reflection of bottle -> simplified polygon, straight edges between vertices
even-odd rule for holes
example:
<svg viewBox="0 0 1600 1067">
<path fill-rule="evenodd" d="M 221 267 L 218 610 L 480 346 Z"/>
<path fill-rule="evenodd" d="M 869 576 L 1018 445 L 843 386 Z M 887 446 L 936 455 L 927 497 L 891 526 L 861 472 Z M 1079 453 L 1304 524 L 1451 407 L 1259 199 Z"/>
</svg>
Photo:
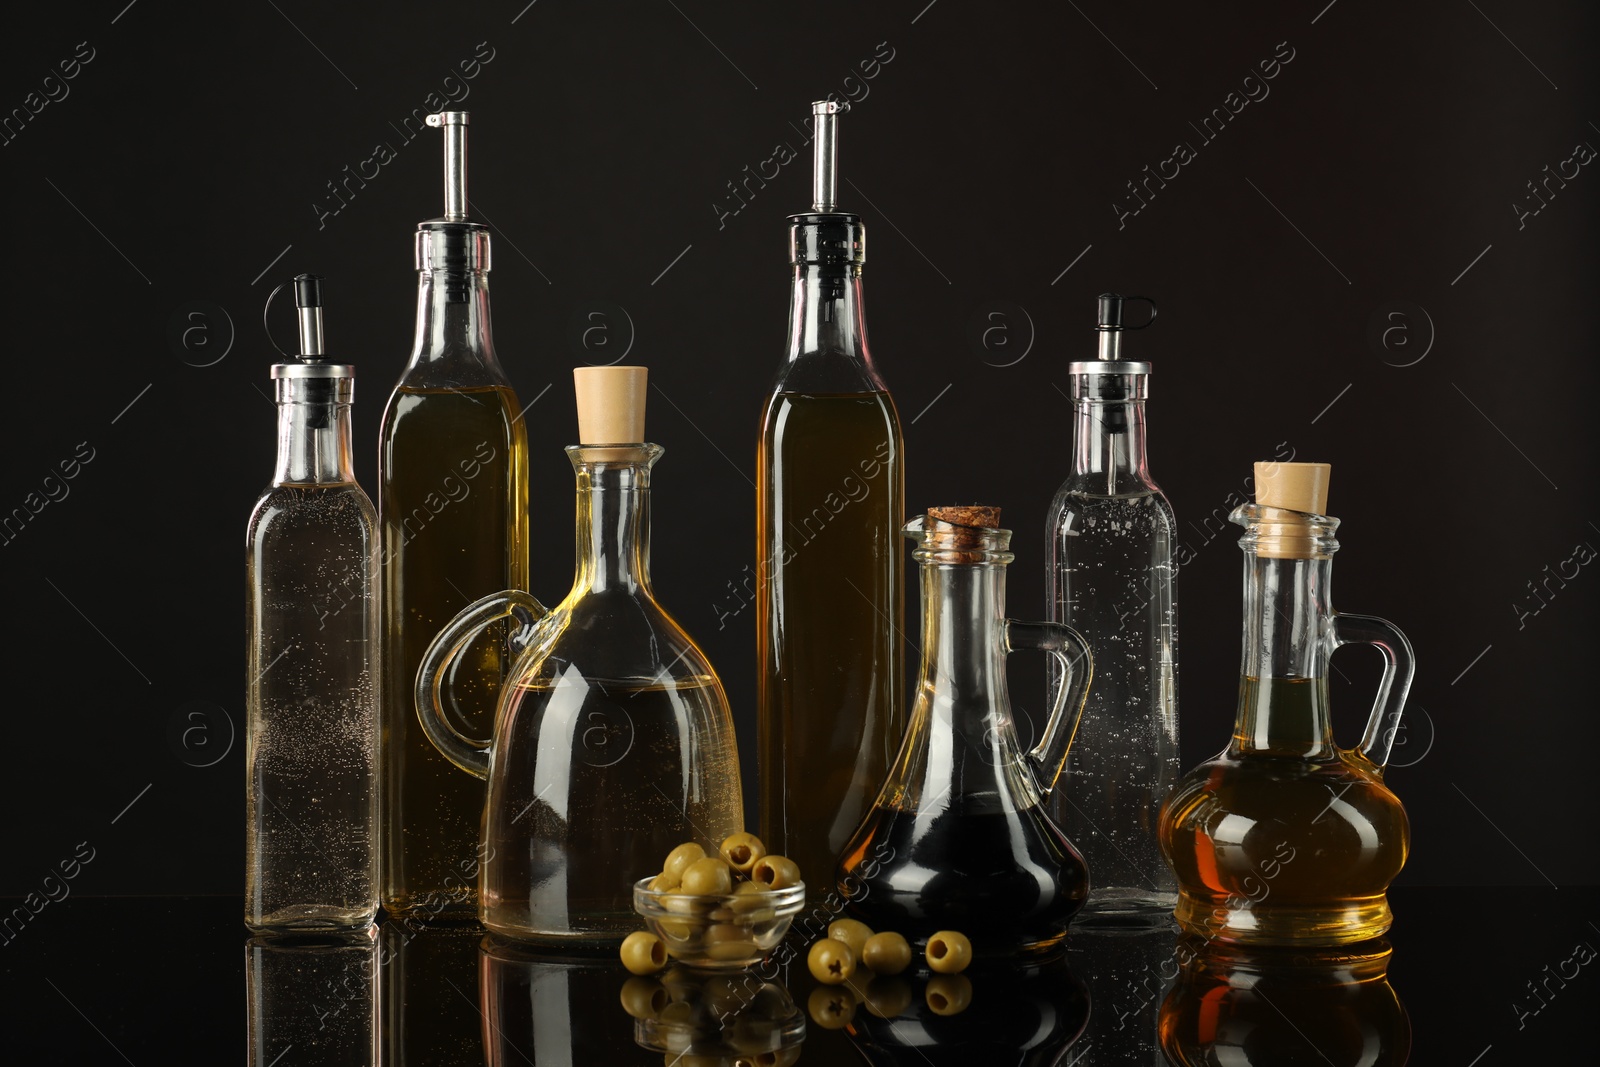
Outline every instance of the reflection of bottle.
<svg viewBox="0 0 1600 1067">
<path fill-rule="evenodd" d="M 247 534 L 248 575 L 246 923 L 253 928 L 354 927 L 371 923 L 377 908 L 378 553 L 375 510 L 351 473 L 350 420 L 354 368 L 323 359 L 320 278 L 302 274 L 294 282 L 301 323 L 299 359 L 273 365 L 278 411 L 278 456 L 272 486 L 257 502 Z"/>
<path fill-rule="evenodd" d="M 1094 1008 L 1082 1039 L 1075 1046 L 1074 1067 L 1166 1067 L 1158 1039 L 1159 1010 L 1178 968 L 1174 955 L 1174 936 L 1169 922 L 1165 928 L 1090 926 L 1075 925 L 1068 941 L 1068 961 L 1088 985 Z"/>
<path fill-rule="evenodd" d="M 582 963 L 535 953 L 512 942 L 491 936 L 483 937 L 477 954 L 481 1041 L 480 1062 L 488 1067 L 586 1067 L 640 1062 L 628 1016 L 617 1010 L 618 988 L 625 981 L 613 958 L 605 963 Z M 680 1062 L 686 1067 L 701 1061 L 678 1048 L 666 1062 Z"/>
<path fill-rule="evenodd" d="M 922 662 L 910 724 L 888 778 L 838 864 L 837 889 L 868 924 L 921 941 L 942 928 L 965 932 L 976 954 L 1047 953 L 1059 945 L 1089 886 L 1083 860 L 1042 808 L 1067 755 L 1091 671 L 1085 638 L 1060 623 L 1020 623 L 1004 617 L 1004 584 L 1011 532 L 999 528 L 999 509 L 986 507 L 933 508 L 905 528 L 921 542 L 914 555 L 921 565 L 923 606 Z M 1016 740 L 1005 674 L 1005 656 L 1016 648 L 1047 651 L 1059 659 L 1069 679 L 1061 689 L 1038 746 L 1024 756 Z"/>
<path fill-rule="evenodd" d="M 772 850 L 795 859 L 812 890 L 825 886 L 836 859 L 872 799 L 902 734 L 902 645 L 903 597 L 898 529 L 903 521 L 903 444 L 897 413 L 868 350 L 862 302 L 864 231 L 859 216 L 834 210 L 836 105 L 814 103 L 816 178 L 813 212 L 791 216 L 792 287 L 789 354 L 764 409 L 758 463 L 758 736 L 762 839 Z"/>
<path fill-rule="evenodd" d="M 480 918 L 491 931 L 504 937 L 558 943 L 618 943 L 640 923 L 633 909 L 632 882 L 659 870 L 663 859 L 677 844 L 696 840 L 709 851 L 744 825 L 737 750 L 731 713 L 721 683 L 700 648 L 656 599 L 650 576 L 650 489 L 653 467 L 665 450 L 643 441 L 646 379 L 644 367 L 587 367 L 575 371 L 582 442 L 567 449 L 577 484 L 577 566 L 571 591 L 548 613 L 531 595 L 513 588 L 484 598 L 463 610 L 432 642 L 418 672 L 415 699 L 429 737 L 459 768 L 489 781 L 483 826 Z M 492 740 L 471 740 L 456 732 L 442 716 L 456 658 L 483 629 L 512 614 L 531 621 L 504 690 Z"/>
<path fill-rule="evenodd" d="M 976 964 L 963 974 L 922 976 L 914 973 L 841 987 L 820 987 L 832 994 L 825 1002 L 809 1001 L 813 1008 L 851 1011 L 849 1031 L 853 1044 L 870 1065 L 885 1067 L 1049 1067 L 1078 1064 L 1085 1025 L 1090 1016 L 1090 1000 L 1080 979 L 1059 960 L 1044 964 L 1019 965 L 1013 961 L 997 961 L 991 966 Z"/>
<path fill-rule="evenodd" d="M 1310 463 L 1256 463 L 1256 504 L 1236 508 L 1232 520 L 1245 526 L 1244 649 L 1234 737 L 1222 753 L 1187 773 L 1161 812 L 1161 843 L 1182 887 L 1176 917 L 1183 930 L 1202 938 L 1251 944 L 1334 945 L 1375 937 L 1388 929 L 1392 918 L 1385 891 L 1408 856 L 1409 827 L 1405 811 L 1382 779 L 1412 676 L 1411 648 L 1403 634 L 1382 619 L 1334 613 L 1330 600 L 1331 559 L 1338 520 L 1325 516 L 1329 465 Z M 1328 661 L 1335 648 L 1348 643 L 1370 644 L 1382 651 L 1387 664 L 1361 745 L 1342 750 L 1333 741 L 1328 698 Z"/>
<path fill-rule="evenodd" d="M 465 112 L 444 112 L 427 120 L 445 131 L 446 212 L 418 227 L 415 250 L 420 280 L 414 348 L 383 417 L 379 462 L 385 593 L 386 687 L 384 721 L 384 906 L 391 914 L 419 910 L 430 916 L 468 917 L 475 911 L 476 855 L 483 796 L 481 784 L 456 772 L 428 741 L 417 724 L 412 698 L 417 669 L 431 637 L 473 599 L 502 588 L 527 588 L 526 435 L 517 400 L 495 355 L 490 325 L 488 286 L 490 237 L 484 225 L 466 220 Z M 454 711 L 473 734 L 487 734 L 503 672 L 504 644 L 498 627 L 474 646 L 456 674 Z"/>
<path fill-rule="evenodd" d="M 460 1067 L 482 1063 L 481 1017 L 477 989 L 477 947 L 483 936 L 478 926 L 452 923 L 428 924 L 416 913 L 383 923 L 380 934 L 382 1063 L 385 1067 Z"/>
<path fill-rule="evenodd" d="M 248 1067 L 296 1064 L 311 1067 L 378 1067 L 379 1057 L 376 1028 L 379 978 L 376 928 L 368 927 L 364 932 L 292 937 L 258 936 L 246 943 Z"/>
<path fill-rule="evenodd" d="M 1176 883 L 1160 855 L 1156 829 L 1159 807 L 1179 778 L 1177 702 L 1177 630 L 1173 580 L 1174 513 L 1147 469 L 1144 404 L 1152 365 L 1121 359 L 1124 297 L 1103 293 L 1098 302 L 1099 359 L 1070 364 L 1076 418 L 1072 472 L 1057 492 L 1046 527 L 1050 555 L 1047 600 L 1051 618 L 1072 625 L 1089 639 L 1095 658 L 1095 679 L 1063 778 L 1051 799 L 1051 815 L 1082 850 L 1095 885 L 1079 919 L 1167 923 L 1176 900 Z M 1059 685 L 1059 671 L 1051 663 L 1050 686 Z"/>
<path fill-rule="evenodd" d="M 1180 941 L 1179 954 L 1183 962 L 1178 981 L 1160 1010 L 1160 1042 L 1171 1063 L 1183 1067 L 1299 1067 L 1402 1067 L 1409 1058 L 1412 1031 L 1405 1010 L 1388 980 L 1387 968 L 1392 951 L 1387 942 L 1375 941 L 1348 949 L 1306 950 L 1247 949 L 1186 938 Z"/>
</svg>

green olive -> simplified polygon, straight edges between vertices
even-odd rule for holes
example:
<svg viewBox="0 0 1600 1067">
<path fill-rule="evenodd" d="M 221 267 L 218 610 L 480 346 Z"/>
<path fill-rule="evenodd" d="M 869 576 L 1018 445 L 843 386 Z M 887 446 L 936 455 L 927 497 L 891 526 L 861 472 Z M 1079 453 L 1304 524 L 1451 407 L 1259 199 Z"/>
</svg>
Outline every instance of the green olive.
<svg viewBox="0 0 1600 1067">
<path fill-rule="evenodd" d="M 661 941 L 655 934 L 645 931 L 636 931 L 625 938 L 621 945 L 620 954 L 624 966 L 633 974 L 642 976 L 656 973 L 663 969 L 667 962 L 667 952 Z"/>
<path fill-rule="evenodd" d="M 720 856 L 735 870 L 742 874 L 748 875 L 752 867 L 767 854 L 766 848 L 759 838 L 747 832 L 738 832 L 725 839 L 719 849 Z"/>
<path fill-rule="evenodd" d="M 791 859 L 777 855 L 767 855 L 755 863 L 750 873 L 751 880 L 769 890 L 777 890 L 797 885 L 801 880 L 799 868 Z"/>
<path fill-rule="evenodd" d="M 912 991 L 910 986 L 904 979 L 896 977 L 880 977 L 869 983 L 865 991 L 864 999 L 868 1011 L 879 1018 L 892 1019 L 904 1013 L 909 1007 L 912 1001 Z"/>
<path fill-rule="evenodd" d="M 677 877 L 669 877 L 664 873 L 657 875 L 649 882 L 648 887 L 651 891 L 664 893 L 677 891 L 680 883 Z"/>
<path fill-rule="evenodd" d="M 718 923 L 706 928 L 702 950 L 712 959 L 720 961 L 731 961 L 760 955 L 760 951 L 751 938 L 749 928 L 729 923 Z"/>
<path fill-rule="evenodd" d="M 857 1005 L 856 996 L 847 989 L 823 986 L 814 990 L 807 1001 L 808 1012 L 813 1021 L 821 1028 L 831 1030 L 841 1029 L 852 1021 Z"/>
<path fill-rule="evenodd" d="M 874 931 L 864 923 L 854 919 L 845 918 L 833 921 L 828 928 L 828 938 L 846 943 L 850 947 L 853 957 L 859 962 L 862 958 L 863 945 L 874 935 Z"/>
<path fill-rule="evenodd" d="M 947 974 L 959 973 L 970 964 L 972 957 L 972 947 L 968 938 L 958 931 L 938 931 L 929 938 L 925 954 L 928 967 L 935 972 Z"/>
<path fill-rule="evenodd" d="M 925 992 L 926 1001 L 930 1009 L 936 1014 L 943 1016 L 956 1015 L 967 1009 L 971 1002 L 973 987 L 971 981 L 966 976 L 958 974 L 939 974 L 930 979 Z"/>
<path fill-rule="evenodd" d="M 732 890 L 732 875 L 728 864 L 719 857 L 704 857 L 690 864 L 683 870 L 680 888 L 680 893 L 703 896 L 717 896 L 730 894 Z"/>
<path fill-rule="evenodd" d="M 859 953 L 859 957 L 862 963 L 876 973 L 882 975 L 898 975 L 909 966 L 912 959 L 912 950 L 905 937 L 897 932 L 875 933 L 867 939 Z"/>
<path fill-rule="evenodd" d="M 813 944 L 808 953 L 808 969 L 819 982 L 830 985 L 842 984 L 851 977 L 855 970 L 855 958 L 846 943 L 826 937 Z"/>
<path fill-rule="evenodd" d="M 706 856 L 704 848 L 697 843 L 687 842 L 674 848 L 665 859 L 662 870 L 662 875 L 671 881 L 679 881 L 685 869 L 690 865 Z"/>
<path fill-rule="evenodd" d="M 747 915 L 769 907 L 769 902 L 765 896 L 768 891 L 765 886 L 753 881 L 740 881 L 734 888 L 733 899 L 730 903 L 731 910 L 737 914 Z"/>
<path fill-rule="evenodd" d="M 667 1004 L 669 999 L 665 990 L 659 982 L 645 977 L 634 977 L 627 980 L 622 987 L 620 997 L 623 1008 L 634 1018 L 644 1020 L 653 1020 Z"/>
</svg>

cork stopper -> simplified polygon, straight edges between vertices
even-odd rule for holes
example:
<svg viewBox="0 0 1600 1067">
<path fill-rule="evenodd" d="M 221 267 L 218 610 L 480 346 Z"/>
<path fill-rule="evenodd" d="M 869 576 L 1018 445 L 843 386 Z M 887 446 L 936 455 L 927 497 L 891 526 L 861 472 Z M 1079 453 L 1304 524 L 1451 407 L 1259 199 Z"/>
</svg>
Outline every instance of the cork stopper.
<svg viewBox="0 0 1600 1067">
<path fill-rule="evenodd" d="M 1255 552 L 1259 557 L 1277 559 L 1308 559 L 1327 558 L 1334 544 L 1330 535 L 1338 520 L 1315 522 L 1312 517 L 1326 516 L 1331 464 L 1323 463 L 1257 462 L 1254 466 L 1257 513 L 1252 524 Z"/>
<path fill-rule="evenodd" d="M 1254 481 L 1257 505 L 1264 507 L 1271 507 L 1318 515 L 1326 515 L 1331 464 L 1325 463 L 1258 462 L 1254 466 Z"/>
<path fill-rule="evenodd" d="M 923 548 L 942 562 L 981 562 L 986 554 L 1006 547 L 1010 532 L 1000 530 L 1000 508 L 992 506 L 964 505 L 929 508 L 926 513 Z"/>
<path fill-rule="evenodd" d="M 615 366 L 611 367 L 582 367 L 573 369 L 579 427 L 579 443 L 583 445 L 615 445 L 643 443 L 646 402 L 647 368 L 642 366 Z"/>
</svg>

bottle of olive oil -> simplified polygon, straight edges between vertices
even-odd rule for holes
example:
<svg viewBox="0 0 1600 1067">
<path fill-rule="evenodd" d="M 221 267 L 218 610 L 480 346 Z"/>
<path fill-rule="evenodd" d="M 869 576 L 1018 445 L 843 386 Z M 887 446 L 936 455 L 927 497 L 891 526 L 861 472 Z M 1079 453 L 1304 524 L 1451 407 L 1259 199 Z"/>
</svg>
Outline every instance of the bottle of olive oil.
<svg viewBox="0 0 1600 1067">
<path fill-rule="evenodd" d="M 446 214 L 419 224 L 414 247 L 420 286 L 413 352 L 384 413 L 379 458 L 385 625 L 383 903 L 388 912 L 467 919 L 475 916 L 483 783 L 454 769 L 422 732 L 413 704 L 414 678 L 429 641 L 464 607 L 490 592 L 527 586 L 526 437 L 519 404 L 494 352 L 489 311 L 490 238 L 486 227 L 467 218 L 465 143 L 467 112 L 446 112 L 428 117 L 429 125 L 444 127 Z M 507 656 L 503 632 L 497 628 L 484 635 L 461 657 L 453 688 L 456 725 L 469 736 L 488 735 Z"/>
<path fill-rule="evenodd" d="M 869 353 L 862 304 L 863 225 L 858 215 L 835 210 L 837 103 L 814 103 L 814 202 L 812 211 L 789 217 L 793 277 L 788 355 L 763 412 L 758 464 L 758 732 L 762 838 L 770 849 L 795 859 L 814 892 L 826 893 L 836 861 L 875 796 L 903 735 L 901 523 L 903 519 L 903 441 L 896 409 Z"/>
</svg>

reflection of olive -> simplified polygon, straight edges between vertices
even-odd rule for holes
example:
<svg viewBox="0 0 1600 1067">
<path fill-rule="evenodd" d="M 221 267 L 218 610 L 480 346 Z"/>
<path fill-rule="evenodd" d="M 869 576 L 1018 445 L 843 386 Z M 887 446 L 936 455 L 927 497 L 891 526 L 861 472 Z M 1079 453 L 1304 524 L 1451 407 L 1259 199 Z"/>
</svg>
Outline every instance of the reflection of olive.
<svg viewBox="0 0 1600 1067">
<path fill-rule="evenodd" d="M 684 1002 L 699 1001 L 702 991 L 698 978 L 680 966 L 672 969 L 660 977 L 659 981 L 674 1002 Z"/>
<path fill-rule="evenodd" d="M 808 1000 L 808 1011 L 813 1021 L 822 1028 L 832 1030 L 841 1029 L 852 1021 L 857 1005 L 856 996 L 847 989 L 822 986 L 814 990 Z"/>
<path fill-rule="evenodd" d="M 860 961 L 877 974 L 886 975 L 897 975 L 904 971 L 912 959 L 911 948 L 904 936 L 895 932 L 886 932 L 876 934 L 868 938 L 859 954 Z"/>
<path fill-rule="evenodd" d="M 812 975 L 820 982 L 831 985 L 841 984 L 849 979 L 855 971 L 854 955 L 846 943 L 828 937 L 814 943 L 808 953 L 808 967 Z"/>
<path fill-rule="evenodd" d="M 800 1045 L 795 1045 L 758 1054 L 750 1062 L 756 1067 L 789 1067 L 799 1061 L 801 1049 Z"/>
<path fill-rule="evenodd" d="M 971 1002 L 973 988 L 970 979 L 963 975 L 955 974 L 940 974 L 930 979 L 925 994 L 925 998 L 931 1010 L 942 1016 L 956 1015 L 965 1010 Z"/>
<path fill-rule="evenodd" d="M 634 1018 L 644 1020 L 654 1019 L 669 1001 L 666 991 L 656 980 L 642 977 L 632 977 L 623 984 L 620 996 L 622 1007 Z"/>
<path fill-rule="evenodd" d="M 740 1012 L 749 1004 L 750 997 L 741 980 L 731 975 L 716 975 L 706 979 L 703 988 L 704 1001 L 709 1012 L 719 1020 Z"/>
<path fill-rule="evenodd" d="M 627 936 L 622 943 L 620 950 L 620 957 L 625 967 L 635 975 L 646 975 L 655 973 L 663 969 L 667 962 L 667 952 L 661 941 L 655 934 L 644 931 L 635 931 Z"/>
<path fill-rule="evenodd" d="M 865 1003 L 869 1012 L 880 1018 L 891 1019 L 905 1012 L 912 1002 L 912 991 L 910 985 L 903 979 L 896 977 L 876 978 L 865 989 Z"/>
</svg>

